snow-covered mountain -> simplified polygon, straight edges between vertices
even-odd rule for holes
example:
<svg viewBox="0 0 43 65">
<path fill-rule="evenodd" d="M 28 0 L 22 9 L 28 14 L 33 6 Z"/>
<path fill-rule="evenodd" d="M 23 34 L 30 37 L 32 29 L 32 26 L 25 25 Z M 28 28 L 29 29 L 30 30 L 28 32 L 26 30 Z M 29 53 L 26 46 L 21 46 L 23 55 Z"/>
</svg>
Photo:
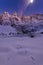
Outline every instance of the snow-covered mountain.
<svg viewBox="0 0 43 65">
<path fill-rule="evenodd" d="M 34 23 L 38 23 L 36 24 L 43 22 L 43 14 L 35 14 L 31 16 L 25 16 L 19 17 L 17 13 L 15 11 L 12 15 L 7 12 L 4 12 L 4 13 L 0 15 L 0 25 L 2 21 L 2 24 L 6 24 L 4 23 L 8 24 L 6 23 L 15 24 L 29 24 L 30 22 L 30 24 Z"/>
<path fill-rule="evenodd" d="M 30 32 L 34 33 L 41 30 L 42 32 L 43 28 L 43 14 L 35 14 L 31 16 L 25 16 L 19 17 L 17 13 L 15 12 L 12 14 L 7 13 L 9 12 L 4 12 L 4 13 L 0 15 L 0 25 L 4 25 L 9 25 L 8 27 L 10 28 L 8 29 L 10 29 L 11 28 L 9 26 L 10 26 L 11 26 L 12 30 L 13 28 L 16 29 L 17 32 L 20 33 L 26 33 L 26 34 Z M 6 30 L 7 28 L 8 30 L 7 26 L 6 26 Z M 0 28 L 1 28 L 1 27 L 0 26 Z M 4 28 L 3 27 L 3 29 L 4 29 Z"/>
</svg>

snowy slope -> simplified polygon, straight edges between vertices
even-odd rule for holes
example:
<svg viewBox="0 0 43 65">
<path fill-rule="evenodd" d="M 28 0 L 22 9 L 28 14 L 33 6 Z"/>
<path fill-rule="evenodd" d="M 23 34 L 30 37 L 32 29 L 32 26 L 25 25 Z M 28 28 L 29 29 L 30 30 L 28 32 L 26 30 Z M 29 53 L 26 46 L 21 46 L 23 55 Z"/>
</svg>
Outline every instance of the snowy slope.
<svg viewBox="0 0 43 65">
<path fill-rule="evenodd" d="M 5 25 L 0 25 L 0 37 L 7 37 L 12 35 L 12 37 L 14 33 L 15 35 L 17 33 L 16 29 L 8 25 L 6 26 L 7 25 L 3 26 Z"/>
<path fill-rule="evenodd" d="M 13 38 L 0 38 L 0 65 L 43 65 L 43 37 L 39 37 L 41 36 L 33 38 L 25 37 L 13 37 L 15 38 L 11 37 Z"/>
<path fill-rule="evenodd" d="M 26 33 L 26 36 L 24 32 L 23 34 L 22 30 L 23 29 L 18 26 L 16 27 L 18 28 L 12 27 L 9 25 L 0 25 L 0 38 L 3 37 L 13 37 L 17 36 L 15 37 L 21 36 L 22 37 L 27 36 L 30 37 L 31 35 L 38 36 L 36 35 L 41 35 L 42 37 L 41 32 L 43 32 L 43 28 L 38 27 L 37 29 L 37 26 L 25 26 L 23 30 L 27 32 L 26 30 L 28 30 L 32 32 L 30 32 Z M 31 31 L 33 29 L 37 31 L 33 32 Z M 18 33 L 18 34 L 17 35 L 17 33 Z"/>
<path fill-rule="evenodd" d="M 38 33 L 42 31 L 37 31 L 37 34 L 35 35 L 36 37 L 33 38 L 30 38 L 29 36 L 26 36 L 27 37 L 23 36 L 23 37 L 19 37 L 19 36 L 13 37 L 15 33 L 17 33 L 16 29 L 11 27 L 11 26 L 4 26 L 4 25 L 3 26 L 0 26 L 0 32 L 2 34 L 2 36 L 0 35 L 0 65 L 43 65 L 43 34 Z M 10 34 L 12 33 L 13 34 L 11 38 L 11 35 L 9 35 L 9 32 L 11 32 Z M 5 35 L 6 33 L 7 35 Z M 43 30 L 42 30 L 43 31 Z M 4 34 L 3 33 L 4 33 Z"/>
</svg>

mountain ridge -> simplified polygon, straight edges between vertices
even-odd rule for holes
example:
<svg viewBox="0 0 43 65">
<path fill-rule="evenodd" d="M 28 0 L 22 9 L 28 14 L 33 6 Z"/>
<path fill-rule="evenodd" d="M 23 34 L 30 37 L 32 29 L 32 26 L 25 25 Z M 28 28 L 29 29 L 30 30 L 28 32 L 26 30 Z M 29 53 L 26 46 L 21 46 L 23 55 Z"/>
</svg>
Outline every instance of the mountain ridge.
<svg viewBox="0 0 43 65">
<path fill-rule="evenodd" d="M 6 25 L 10 24 L 8 25 L 17 24 L 22 24 L 29 23 L 30 21 L 30 23 L 34 22 L 35 23 L 42 22 L 43 20 L 43 14 L 35 14 L 31 16 L 26 16 L 26 15 L 21 17 L 19 16 L 18 15 L 15 11 L 13 14 L 9 14 L 8 12 L 4 12 L 3 14 L 0 14 L 0 24 L 8 24 Z"/>
</svg>

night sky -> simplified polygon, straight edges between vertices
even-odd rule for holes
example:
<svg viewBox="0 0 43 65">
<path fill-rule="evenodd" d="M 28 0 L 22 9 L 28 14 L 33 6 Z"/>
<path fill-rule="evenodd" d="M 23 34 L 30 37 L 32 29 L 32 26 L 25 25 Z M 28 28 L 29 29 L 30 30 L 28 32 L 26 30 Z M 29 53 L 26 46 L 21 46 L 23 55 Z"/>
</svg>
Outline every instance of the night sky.
<svg viewBox="0 0 43 65">
<path fill-rule="evenodd" d="M 5 12 L 3 11 L 8 11 L 9 13 L 13 13 L 14 11 L 19 12 L 20 11 L 19 15 L 21 12 L 20 10 L 23 10 L 25 8 L 24 3 L 25 0 L 0 0 L 0 13 Z M 36 13 L 43 13 L 43 0 L 34 0 L 34 2 L 28 5 L 29 6 L 25 9 L 23 13 L 26 15 L 30 15 Z"/>
</svg>

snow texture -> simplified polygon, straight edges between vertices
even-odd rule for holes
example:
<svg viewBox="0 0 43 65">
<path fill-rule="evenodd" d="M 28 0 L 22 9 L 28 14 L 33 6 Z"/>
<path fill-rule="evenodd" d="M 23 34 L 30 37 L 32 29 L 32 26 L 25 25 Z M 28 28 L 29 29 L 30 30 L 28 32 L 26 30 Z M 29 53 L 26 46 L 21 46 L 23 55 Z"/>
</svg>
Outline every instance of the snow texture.
<svg viewBox="0 0 43 65">
<path fill-rule="evenodd" d="M 43 65 L 43 36 L 39 37 L 41 36 L 33 38 L 27 37 L 16 37 L 4 38 L 0 38 L 0 65 Z"/>
</svg>

